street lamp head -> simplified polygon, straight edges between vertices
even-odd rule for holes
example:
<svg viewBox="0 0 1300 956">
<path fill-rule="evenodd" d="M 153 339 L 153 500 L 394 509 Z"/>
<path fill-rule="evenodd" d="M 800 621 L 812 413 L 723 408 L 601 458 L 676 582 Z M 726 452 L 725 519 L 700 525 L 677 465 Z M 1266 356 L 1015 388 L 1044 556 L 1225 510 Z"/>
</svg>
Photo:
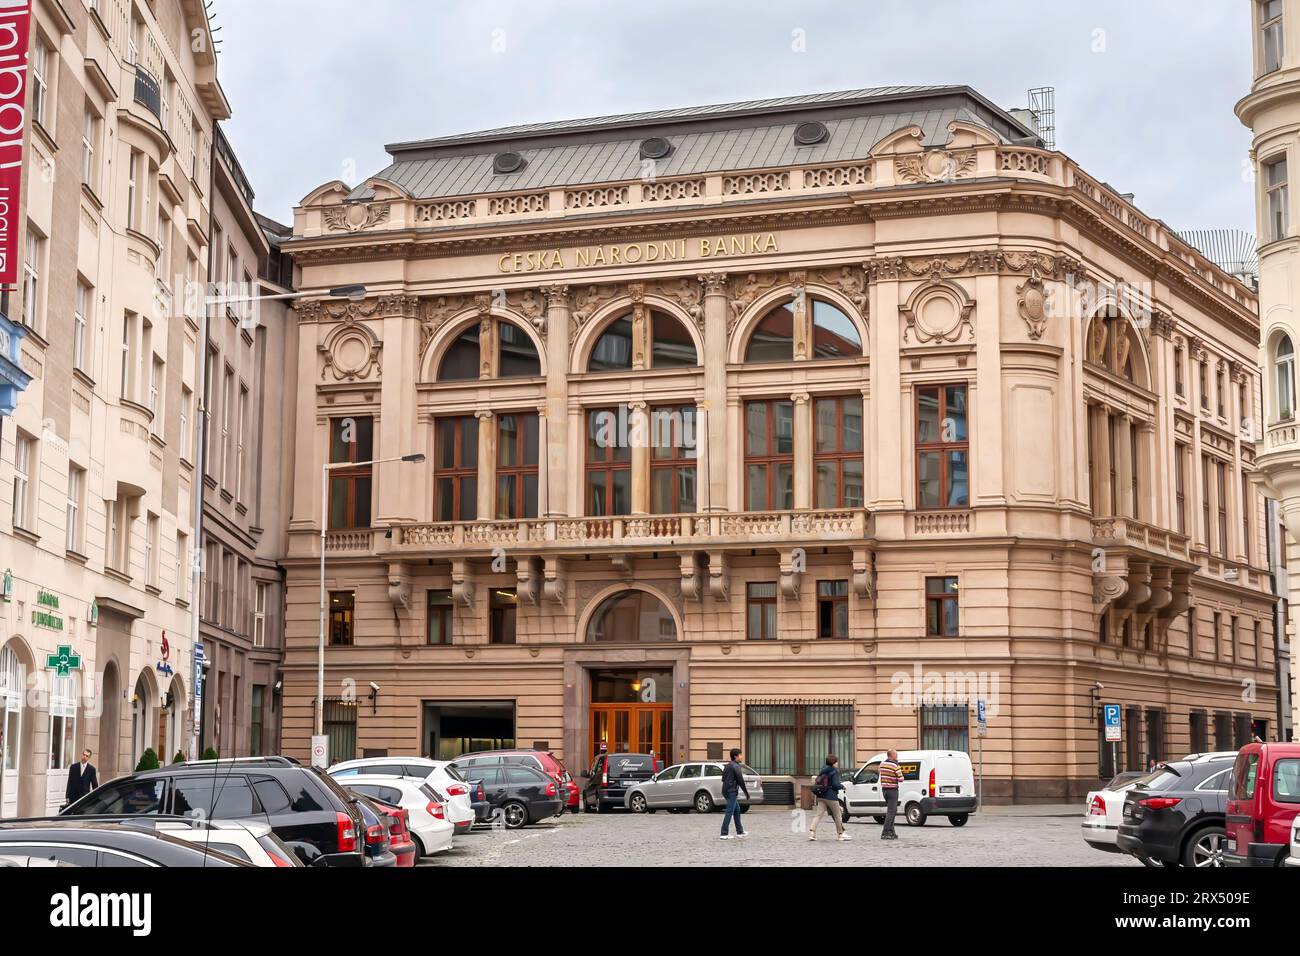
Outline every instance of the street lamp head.
<svg viewBox="0 0 1300 956">
<path fill-rule="evenodd" d="M 416 453 L 402 456 L 400 461 L 414 463 L 420 463 L 424 462 L 426 456 L 422 453 Z"/>
<path fill-rule="evenodd" d="M 330 288 L 329 293 L 330 297 L 337 298 L 345 298 L 351 301 L 360 301 L 364 299 L 367 293 L 366 285 L 358 284 L 353 284 Z"/>
</svg>

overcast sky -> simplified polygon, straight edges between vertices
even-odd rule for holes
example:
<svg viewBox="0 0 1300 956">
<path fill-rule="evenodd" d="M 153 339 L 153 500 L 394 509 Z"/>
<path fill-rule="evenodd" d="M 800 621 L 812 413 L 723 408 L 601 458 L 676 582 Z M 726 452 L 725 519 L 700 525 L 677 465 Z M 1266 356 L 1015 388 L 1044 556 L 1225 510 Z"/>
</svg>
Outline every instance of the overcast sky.
<svg viewBox="0 0 1300 956">
<path fill-rule="evenodd" d="M 1179 229 L 1235 226 L 1254 232 L 1253 198 L 1245 167 L 1249 136 L 1232 111 L 1250 83 L 1249 5 L 1239 0 L 925 0 L 885 3 L 868 0 L 696 0 L 364 0 L 216 0 L 221 80 L 235 114 L 225 128 L 256 191 L 259 210 L 289 223 L 294 205 L 318 184 L 338 178 L 354 184 L 388 165 L 383 144 L 512 124 L 886 85 L 967 83 L 1005 109 L 1025 105 L 1030 87 L 1056 87 L 1057 145 L 1093 175 L 1136 197 L 1139 208 Z"/>
</svg>

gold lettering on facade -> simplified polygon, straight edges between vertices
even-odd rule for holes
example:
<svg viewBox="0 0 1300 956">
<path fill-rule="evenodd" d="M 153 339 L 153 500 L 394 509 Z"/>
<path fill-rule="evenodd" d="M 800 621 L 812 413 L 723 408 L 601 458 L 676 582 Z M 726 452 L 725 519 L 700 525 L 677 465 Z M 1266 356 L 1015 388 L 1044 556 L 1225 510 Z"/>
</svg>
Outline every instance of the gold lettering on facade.
<svg viewBox="0 0 1300 956">
<path fill-rule="evenodd" d="M 578 247 L 573 250 L 573 265 L 578 268 L 682 260 L 692 257 L 686 239 L 655 242 L 633 243 Z M 698 239 L 693 256 L 700 258 L 734 255 L 759 254 L 778 251 L 779 246 L 776 234 L 769 232 L 730 235 Z M 566 269 L 565 253 L 558 249 L 522 253 L 504 253 L 498 257 L 497 268 L 500 273 L 522 273 Z"/>
</svg>

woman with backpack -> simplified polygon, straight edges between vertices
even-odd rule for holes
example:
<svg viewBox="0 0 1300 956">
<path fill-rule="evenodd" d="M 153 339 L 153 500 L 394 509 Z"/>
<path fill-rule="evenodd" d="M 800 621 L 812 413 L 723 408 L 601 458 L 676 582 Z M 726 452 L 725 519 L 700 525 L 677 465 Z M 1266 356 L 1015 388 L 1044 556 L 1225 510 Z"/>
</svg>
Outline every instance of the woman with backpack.
<svg viewBox="0 0 1300 956">
<path fill-rule="evenodd" d="M 831 754 L 826 757 L 825 764 L 813 784 L 812 791 L 817 803 L 816 813 L 809 831 L 809 839 L 815 842 L 817 828 L 824 815 L 829 814 L 835 824 L 838 840 L 847 841 L 852 839 L 844 830 L 839 799 L 843 786 L 837 766 L 838 760 L 837 755 Z"/>
</svg>

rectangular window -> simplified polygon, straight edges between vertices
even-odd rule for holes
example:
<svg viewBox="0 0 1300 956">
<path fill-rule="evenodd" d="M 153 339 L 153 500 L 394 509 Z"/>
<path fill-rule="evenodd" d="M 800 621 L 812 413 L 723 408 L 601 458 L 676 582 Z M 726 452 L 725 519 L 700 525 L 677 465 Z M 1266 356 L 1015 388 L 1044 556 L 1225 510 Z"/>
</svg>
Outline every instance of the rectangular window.
<svg viewBox="0 0 1300 956">
<path fill-rule="evenodd" d="M 180 457 L 188 462 L 191 458 L 193 439 L 190 429 L 192 419 L 193 399 L 193 393 L 189 387 L 182 385 L 181 394 L 181 400 L 179 412 L 179 437 Z"/>
<path fill-rule="evenodd" d="M 842 767 L 851 763 L 854 751 L 853 704 L 839 702 L 798 704 L 750 704 L 745 709 L 746 740 L 745 753 L 747 762 L 758 774 L 810 776 L 818 772 L 826 755 L 832 752 L 840 756 Z"/>
<path fill-rule="evenodd" d="M 746 637 L 750 640 L 760 640 L 777 639 L 777 582 L 751 582 L 746 585 Z"/>
<path fill-rule="evenodd" d="M 97 190 L 99 182 L 97 154 L 101 124 L 99 116 L 87 107 L 84 112 L 83 125 L 82 158 L 82 182 L 93 190 Z"/>
<path fill-rule="evenodd" d="M 1198 364 L 1198 382 L 1200 394 L 1200 405 L 1202 409 L 1208 411 L 1210 406 L 1208 364 L 1206 360 L 1201 360 Z"/>
<path fill-rule="evenodd" d="M 657 514 L 677 514 L 694 512 L 697 508 L 697 458 L 696 405 L 659 406 L 650 410 L 651 458 L 651 512 Z"/>
<path fill-rule="evenodd" d="M 74 369 L 89 373 L 88 362 L 88 349 L 90 333 L 89 320 L 93 294 L 91 288 L 78 279 L 75 295 L 72 356 Z"/>
<path fill-rule="evenodd" d="M 958 636 L 959 585 L 957 577 L 926 577 L 926 632 L 928 636 Z"/>
<path fill-rule="evenodd" d="M 1182 397 L 1185 393 L 1184 370 L 1184 353 L 1182 347 L 1175 347 L 1174 358 L 1175 394 Z"/>
<path fill-rule="evenodd" d="M 160 399 L 161 391 L 165 382 L 163 362 L 154 355 L 151 360 L 149 388 L 148 407 L 153 416 L 150 427 L 153 434 L 161 434 L 163 422 L 163 405 Z"/>
<path fill-rule="evenodd" d="M 1266 224 L 1267 236 L 1270 241 L 1276 241 L 1285 238 L 1289 231 L 1289 196 L 1287 158 L 1283 155 L 1264 163 L 1264 184 L 1268 219 Z"/>
<path fill-rule="evenodd" d="M 967 389 L 965 385 L 922 386 L 917 389 L 916 412 L 916 443 L 917 509 L 964 508 L 969 507 Z"/>
<path fill-rule="evenodd" d="M 1216 712 L 1214 716 L 1214 725 L 1215 749 L 1219 751 L 1226 751 L 1239 749 L 1233 742 L 1232 714 L 1228 712 Z"/>
<path fill-rule="evenodd" d="M 12 524 L 14 528 L 31 530 L 34 524 L 34 495 L 32 485 L 37 460 L 36 440 L 19 432 L 16 438 L 12 506 Z"/>
<path fill-rule="evenodd" d="M 794 508 L 793 489 L 793 402 L 789 400 L 771 400 L 745 402 L 745 508 L 749 511 L 790 510 Z"/>
<path fill-rule="evenodd" d="M 453 609 L 450 590 L 428 590 L 427 595 L 427 643 L 431 645 L 453 644 L 453 633 L 452 629 Z"/>
<path fill-rule="evenodd" d="M 1222 656 L 1221 636 L 1222 628 L 1222 618 L 1220 612 L 1213 612 L 1212 619 L 1211 648 L 1213 656 L 1217 659 Z"/>
<path fill-rule="evenodd" d="M 243 501 L 244 479 L 246 463 L 246 436 L 247 408 L 249 401 L 249 390 L 247 386 L 241 383 L 239 389 L 235 438 L 235 466 L 234 493 L 236 501 Z"/>
<path fill-rule="evenodd" d="M 82 519 L 84 504 L 85 482 L 85 470 L 73 465 L 69 465 L 66 509 L 65 546 L 66 551 L 79 553 L 82 551 L 83 531 Z"/>
<path fill-rule="evenodd" d="M 1177 527 L 1180 534 L 1187 534 L 1186 468 L 1187 445 L 1182 443 L 1175 443 L 1175 467 L 1176 507 Z"/>
<path fill-rule="evenodd" d="M 186 602 L 190 601 L 191 575 L 190 570 L 188 536 L 182 532 L 177 532 L 175 551 L 175 591 L 177 600 Z"/>
<path fill-rule="evenodd" d="M 1203 453 L 1201 462 L 1202 466 L 1201 508 L 1202 528 L 1204 535 L 1204 543 L 1207 550 L 1211 550 L 1211 540 L 1212 534 L 1210 496 L 1211 458 Z"/>
<path fill-rule="evenodd" d="M 955 750 L 965 752 L 969 750 L 969 704 L 945 704 L 943 705 L 926 705 L 919 707 L 920 750 Z"/>
<path fill-rule="evenodd" d="M 264 703 L 265 685 L 256 685 L 251 686 L 251 693 L 249 725 L 249 756 L 261 756 L 263 752 Z"/>
<path fill-rule="evenodd" d="M 437 521 L 472 521 L 477 519 L 478 437 L 479 421 L 474 415 L 436 419 L 435 426 L 435 494 L 434 513 Z"/>
<path fill-rule="evenodd" d="M 492 588 L 490 600 L 490 644 L 516 644 L 516 627 L 517 595 L 515 589 Z"/>
<path fill-rule="evenodd" d="M 267 608 L 267 595 L 269 588 L 267 584 L 259 582 L 255 586 L 254 605 L 254 616 L 252 642 L 254 647 L 260 648 L 266 646 Z"/>
<path fill-rule="evenodd" d="M 1145 711 L 1146 724 L 1147 764 L 1162 762 L 1168 757 L 1165 751 L 1165 715 L 1164 711 L 1152 708 Z"/>
<path fill-rule="evenodd" d="M 323 729 L 328 738 L 328 753 L 331 760 L 340 761 L 354 759 L 356 755 L 357 727 L 357 702 L 355 698 L 350 699 L 326 698 L 323 704 Z"/>
<path fill-rule="evenodd" d="M 145 556 L 146 580 L 146 586 L 153 588 L 158 588 L 159 570 L 159 519 L 157 515 L 148 514 L 146 525 Z"/>
<path fill-rule="evenodd" d="M 160 200 L 157 217 L 156 232 L 156 241 L 160 251 L 155 268 L 155 278 L 166 288 L 170 288 L 170 281 L 171 235 L 172 231 L 170 218 L 162 208 Z"/>
<path fill-rule="evenodd" d="M 845 638 L 849 637 L 848 584 L 847 580 L 817 581 L 818 638 Z"/>
<path fill-rule="evenodd" d="M 863 404 L 861 397 L 817 398 L 814 408 L 814 507 L 821 509 L 862 507 L 864 501 Z"/>
<path fill-rule="evenodd" d="M 498 427 L 496 481 L 496 504 L 495 511 L 497 519 L 537 518 L 538 510 L 539 419 L 536 412 L 523 413 L 508 413 L 497 416 Z"/>
<path fill-rule="evenodd" d="M 1217 413 L 1220 418 L 1226 418 L 1226 405 L 1227 391 L 1224 371 L 1221 368 L 1216 371 L 1215 379 L 1216 401 Z"/>
<path fill-rule="evenodd" d="M 373 429 L 373 418 L 365 417 L 331 419 L 330 464 L 350 466 L 330 469 L 330 528 L 369 528 L 371 521 Z"/>
<path fill-rule="evenodd" d="M 222 460 L 220 472 L 222 485 L 228 489 L 232 484 L 230 472 L 233 460 L 230 446 L 235 408 L 235 371 L 227 364 L 224 369 L 221 404 L 221 452 Z"/>
<path fill-rule="evenodd" d="M 139 198 L 144 174 L 144 155 L 140 152 L 133 149 L 130 153 L 127 174 L 127 228 L 138 230 L 141 220 L 141 212 Z"/>
<path fill-rule="evenodd" d="M 608 516 L 629 514 L 631 510 L 631 487 L 630 476 L 631 448 L 627 440 L 629 416 L 628 406 L 623 405 L 613 408 L 588 410 L 585 476 L 585 513 L 589 516 Z"/>
<path fill-rule="evenodd" d="M 1252 528 L 1254 521 L 1254 492 L 1247 472 L 1243 470 L 1240 475 L 1240 479 L 1242 490 L 1242 520 L 1244 553 L 1248 564 L 1253 564 L 1253 539 Z"/>
<path fill-rule="evenodd" d="M 23 263 L 23 301 L 21 315 L 22 324 L 33 330 L 40 331 L 41 303 L 41 286 L 40 279 L 45 253 L 45 240 L 32 223 L 28 222 Z"/>
<path fill-rule="evenodd" d="M 330 614 L 329 639 L 330 646 L 352 646 L 354 642 L 354 625 L 355 591 L 330 591 L 329 616 Z"/>
<path fill-rule="evenodd" d="M 33 120 L 45 127 L 52 116 L 50 112 L 50 90 L 49 83 L 51 50 L 40 36 L 33 36 L 31 42 L 31 82 L 32 88 L 31 99 Z"/>
<path fill-rule="evenodd" d="M 1227 557 L 1229 551 L 1227 542 L 1228 526 L 1226 468 L 1226 462 L 1215 462 L 1216 482 L 1216 497 L 1218 524 L 1217 552 L 1220 557 Z"/>
<path fill-rule="evenodd" d="M 1282 0 L 1261 0 L 1259 7 L 1263 73 L 1274 72 L 1280 68 L 1285 48 L 1284 42 L 1283 9 Z"/>
<path fill-rule="evenodd" d="M 1203 711 L 1192 711 L 1189 715 L 1189 736 L 1191 753 L 1204 753 L 1209 751 L 1210 745 L 1208 727 L 1208 714 Z"/>
</svg>

